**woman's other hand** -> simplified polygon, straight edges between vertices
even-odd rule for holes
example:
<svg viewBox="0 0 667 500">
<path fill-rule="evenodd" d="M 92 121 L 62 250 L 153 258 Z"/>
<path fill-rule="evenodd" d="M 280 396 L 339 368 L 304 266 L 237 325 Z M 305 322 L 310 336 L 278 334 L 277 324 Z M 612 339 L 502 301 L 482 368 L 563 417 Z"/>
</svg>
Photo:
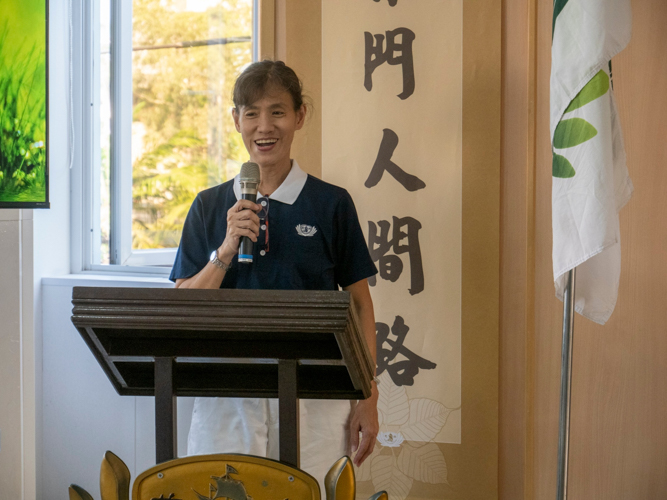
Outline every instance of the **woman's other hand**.
<svg viewBox="0 0 667 500">
<path fill-rule="evenodd" d="M 377 386 L 373 383 L 373 391 L 370 398 L 358 402 L 351 415 L 350 424 L 350 445 L 352 453 L 356 453 L 353 460 L 354 464 L 358 467 L 370 456 L 373 451 L 379 429 L 377 403 L 379 397 Z"/>
</svg>

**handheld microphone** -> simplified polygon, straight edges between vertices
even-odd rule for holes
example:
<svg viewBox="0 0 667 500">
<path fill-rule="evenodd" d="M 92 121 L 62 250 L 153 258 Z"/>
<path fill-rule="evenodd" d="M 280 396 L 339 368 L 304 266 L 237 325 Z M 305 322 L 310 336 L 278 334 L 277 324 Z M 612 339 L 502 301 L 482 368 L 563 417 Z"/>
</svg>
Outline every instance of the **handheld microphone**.
<svg viewBox="0 0 667 500">
<path fill-rule="evenodd" d="M 260 180 L 260 172 L 258 164 L 251 162 L 247 162 L 242 165 L 240 172 L 241 199 L 249 200 L 255 204 L 257 197 L 257 191 Z M 250 238 L 243 236 L 240 241 L 239 248 L 238 263 L 253 263 L 253 243 Z"/>
</svg>

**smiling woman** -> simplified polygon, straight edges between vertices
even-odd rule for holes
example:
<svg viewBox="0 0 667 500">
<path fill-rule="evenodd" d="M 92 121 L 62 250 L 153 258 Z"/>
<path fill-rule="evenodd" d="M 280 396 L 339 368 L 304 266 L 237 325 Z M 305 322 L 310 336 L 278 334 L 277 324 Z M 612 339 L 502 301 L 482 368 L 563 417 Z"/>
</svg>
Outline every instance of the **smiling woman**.
<svg viewBox="0 0 667 500">
<path fill-rule="evenodd" d="M 178 288 L 308 290 L 346 290 L 356 308 L 364 336 L 375 366 L 375 322 L 368 281 L 376 272 L 351 198 L 345 190 L 306 174 L 289 154 L 295 133 L 303 127 L 306 113 L 300 81 L 293 70 L 280 61 L 261 61 L 248 66 L 235 83 L 233 119 L 251 159 L 259 168 L 260 179 L 257 204 L 243 198 L 241 176 L 198 193 L 186 219 L 182 237 L 170 278 Z M 304 469 L 322 481 L 330 465 L 351 450 L 358 466 L 373 452 L 378 429 L 377 386 L 370 397 L 351 406 L 349 401 L 303 401 L 301 408 L 301 462 Z M 230 451 L 277 458 L 277 400 L 196 398 L 188 443 L 188 454 L 204 454 Z M 239 259 L 240 238 L 248 238 L 254 243 L 249 252 L 253 259 Z"/>
<path fill-rule="evenodd" d="M 295 111 L 292 98 L 286 91 L 273 91 L 249 106 L 243 106 L 233 112 L 236 129 L 241 133 L 244 143 L 252 161 L 256 162 L 262 170 L 262 182 L 259 187 L 261 193 L 270 194 L 281 185 L 291 168 L 290 157 L 290 151 L 295 132 L 303 127 L 306 111 L 304 106 Z"/>
<path fill-rule="evenodd" d="M 271 61 L 267 60 L 250 65 L 235 82 L 233 98 L 234 102 L 233 116 L 236 130 L 241 132 L 244 144 L 252 160 L 260 165 L 263 173 L 260 189 L 262 193 L 269 194 L 282 183 L 291 167 L 290 158 L 290 150 L 295 132 L 303 127 L 307 110 L 304 101 L 302 83 L 292 69 L 288 67 L 281 61 Z"/>
<path fill-rule="evenodd" d="M 46 146 L 47 126 L 47 106 L 46 81 L 47 61 L 46 0 L 8 0 L 3 2 L 0 11 L 0 208 L 48 208 L 48 176 Z"/>
</svg>

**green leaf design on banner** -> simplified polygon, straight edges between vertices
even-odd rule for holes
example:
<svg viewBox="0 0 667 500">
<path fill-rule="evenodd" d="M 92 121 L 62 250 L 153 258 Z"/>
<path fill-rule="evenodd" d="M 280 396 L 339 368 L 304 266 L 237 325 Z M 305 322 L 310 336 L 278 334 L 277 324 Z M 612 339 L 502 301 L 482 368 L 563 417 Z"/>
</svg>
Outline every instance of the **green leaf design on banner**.
<svg viewBox="0 0 667 500">
<path fill-rule="evenodd" d="M 609 89 L 609 78 L 603 70 L 600 70 L 586 85 L 571 102 L 567 109 L 564 112 L 567 113 L 583 106 L 607 93 Z"/>
<path fill-rule="evenodd" d="M 569 161 L 563 156 L 553 153 L 552 172 L 552 176 L 559 178 L 572 178 L 577 173 Z"/>
<path fill-rule="evenodd" d="M 570 0 L 554 0 L 554 8 L 552 26 L 552 37 L 553 39 L 553 34 L 555 27 L 555 23 L 558 16 L 568 2 Z"/>
<path fill-rule="evenodd" d="M 573 147 L 583 143 L 591 139 L 597 135 L 597 131 L 594 126 L 587 121 L 581 118 L 572 118 L 560 121 L 555 130 L 553 144 L 555 148 L 560 149 Z"/>
</svg>

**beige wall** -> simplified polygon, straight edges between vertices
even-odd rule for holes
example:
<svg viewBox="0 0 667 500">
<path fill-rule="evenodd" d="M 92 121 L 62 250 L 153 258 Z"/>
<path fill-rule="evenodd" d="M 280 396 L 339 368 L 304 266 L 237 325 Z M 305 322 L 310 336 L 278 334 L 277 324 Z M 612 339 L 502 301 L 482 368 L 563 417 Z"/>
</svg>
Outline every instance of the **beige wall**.
<svg viewBox="0 0 667 500">
<path fill-rule="evenodd" d="M 15 270 L 19 269 L 20 255 L 20 238 L 18 216 L 19 210 L 0 212 L 4 220 L 0 220 L 0 253 L 3 257 L 0 267 L 0 307 L 0 314 L 3 319 L 0 331 L 0 378 L 3 382 L 0 386 L 0 445 L 0 470 L 7 471 L 0 475 L 0 493 L 15 495 L 20 499 L 21 485 L 21 444 L 20 433 L 21 429 L 20 344 L 21 339 L 20 316 L 15 312 L 20 310 L 20 294 L 15 292 L 20 278 Z M 11 220 L 9 216 L 14 214 L 15 218 Z"/>
<path fill-rule="evenodd" d="M 618 304 L 608 324 L 602 327 L 578 316 L 575 321 L 569 480 L 569 499 L 662 499 L 667 493 L 667 433 L 662 419 L 667 409 L 667 307 L 667 223 L 667 176 L 666 172 L 667 100 L 664 90 L 667 79 L 667 33 L 664 29 L 667 5 L 663 0 L 633 0 L 633 38 L 628 48 L 613 60 L 614 81 L 628 157 L 628 165 L 636 192 L 621 214 L 622 270 Z M 551 157 L 549 137 L 549 89 L 552 0 L 505 0 L 503 20 L 503 156 L 501 229 L 501 357 L 500 490 L 502 499 L 548 499 L 555 498 L 562 305 L 554 296 L 551 266 Z"/>
<path fill-rule="evenodd" d="M 32 231 L 32 210 L 1 210 L 0 215 L 0 498 L 30 499 L 35 497 L 35 370 L 33 316 Z"/>
<path fill-rule="evenodd" d="M 506 500 L 532 499 L 532 485 L 534 369 L 534 252 L 535 222 L 534 217 L 535 189 L 535 68 L 536 0 L 505 0 L 503 4 L 502 79 L 502 157 L 501 166 L 500 321 L 499 420 L 499 497 Z"/>
<path fill-rule="evenodd" d="M 302 80 L 309 108 L 306 124 L 300 133 L 296 135 L 293 143 L 292 156 L 298 158 L 300 166 L 310 174 L 321 177 L 321 75 L 322 71 L 321 58 L 321 1 L 307 0 L 260 0 L 260 20 L 262 32 L 260 39 L 260 57 L 281 60 L 293 68 Z"/>
<path fill-rule="evenodd" d="M 437 485 L 421 484 L 413 487 L 410 498 L 420 499 L 441 498 L 490 499 L 498 496 L 498 387 L 499 271 L 500 123 L 500 69 L 501 3 L 496 0 L 464 2 L 463 73 L 463 195 L 462 344 L 462 405 L 464 416 L 462 423 L 462 441 L 466 446 L 442 445 L 453 480 L 445 492 Z M 292 154 L 310 174 L 321 175 L 321 35 L 321 2 L 310 0 L 262 0 L 268 14 L 275 8 L 273 47 L 269 39 L 262 43 L 263 55 L 285 60 L 303 80 L 306 91 L 310 94 L 315 108 L 306 129 L 296 136 Z"/>
</svg>

